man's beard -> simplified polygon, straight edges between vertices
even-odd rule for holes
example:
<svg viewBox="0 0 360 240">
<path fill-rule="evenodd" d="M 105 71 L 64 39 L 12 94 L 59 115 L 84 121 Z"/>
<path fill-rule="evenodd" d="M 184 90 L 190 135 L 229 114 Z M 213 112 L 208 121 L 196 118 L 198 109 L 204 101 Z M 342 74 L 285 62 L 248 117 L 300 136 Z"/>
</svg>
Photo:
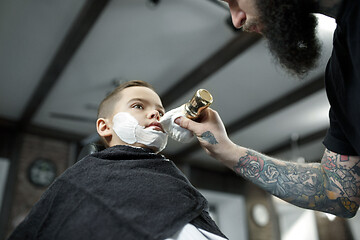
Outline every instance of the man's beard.
<svg viewBox="0 0 360 240">
<path fill-rule="evenodd" d="M 316 67 L 318 58 L 319 59 L 321 47 L 316 36 L 316 30 L 317 20 L 315 16 L 311 14 L 311 10 L 308 5 L 301 4 L 305 0 L 256 0 L 256 3 L 259 14 L 258 22 L 260 23 L 262 33 L 268 42 L 270 52 L 289 73 L 296 76 L 302 77 L 310 70 Z M 310 7 L 314 7 L 310 3 Z"/>
</svg>

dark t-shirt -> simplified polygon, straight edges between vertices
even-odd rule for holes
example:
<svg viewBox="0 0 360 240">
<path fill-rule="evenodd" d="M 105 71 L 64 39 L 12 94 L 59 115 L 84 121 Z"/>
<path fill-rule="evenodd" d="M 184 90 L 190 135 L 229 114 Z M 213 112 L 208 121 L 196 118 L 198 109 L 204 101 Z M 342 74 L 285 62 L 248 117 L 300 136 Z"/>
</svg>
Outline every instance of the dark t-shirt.
<svg viewBox="0 0 360 240">
<path fill-rule="evenodd" d="M 325 80 L 326 90 L 331 107 L 329 112 L 330 122 L 330 127 L 326 136 L 323 142 L 327 149 L 340 154 L 349 155 L 360 155 L 360 0 L 343 0 L 343 2 L 336 20 L 337 27 L 334 33 L 332 56 L 329 61 L 326 69 Z"/>
</svg>

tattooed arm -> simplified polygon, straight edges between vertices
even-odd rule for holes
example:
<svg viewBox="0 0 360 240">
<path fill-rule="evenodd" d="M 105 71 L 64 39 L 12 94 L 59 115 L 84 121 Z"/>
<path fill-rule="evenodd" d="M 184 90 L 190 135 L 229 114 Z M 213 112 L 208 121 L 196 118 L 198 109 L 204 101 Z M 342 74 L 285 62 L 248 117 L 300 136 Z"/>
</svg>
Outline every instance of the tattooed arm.
<svg viewBox="0 0 360 240">
<path fill-rule="evenodd" d="M 360 201 L 359 195 L 360 179 L 360 162 L 359 157 L 339 155 L 326 149 L 321 163 L 307 163 L 303 164 L 287 162 L 274 159 L 251 150 L 247 150 L 243 149 L 238 160 L 233 166 L 233 170 L 240 175 L 254 183 L 270 193 L 288 202 L 301 207 L 331 213 L 343 217 L 352 217 L 356 214 Z"/>
<path fill-rule="evenodd" d="M 343 217 L 352 217 L 355 215 L 360 203 L 360 157 L 354 156 L 345 156 L 326 150 L 321 163 L 308 163 L 302 164 L 283 161 L 269 157 L 255 151 L 238 146 L 231 141 L 227 135 L 223 124 L 217 112 L 209 108 L 200 124 L 184 118 L 182 118 L 176 121 L 181 126 L 190 130 L 196 134 L 201 145 L 208 154 L 222 162 L 241 176 L 259 186 L 270 193 L 282 199 L 300 207 L 327 212 Z"/>
</svg>

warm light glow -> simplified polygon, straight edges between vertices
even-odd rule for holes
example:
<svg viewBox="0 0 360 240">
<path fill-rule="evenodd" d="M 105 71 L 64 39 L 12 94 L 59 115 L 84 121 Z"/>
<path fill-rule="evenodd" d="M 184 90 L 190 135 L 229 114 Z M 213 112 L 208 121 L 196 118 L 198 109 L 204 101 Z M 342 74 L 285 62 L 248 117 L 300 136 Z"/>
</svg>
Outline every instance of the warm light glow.
<svg viewBox="0 0 360 240">
<path fill-rule="evenodd" d="M 328 213 L 324 213 L 326 217 L 327 217 L 329 221 L 334 221 L 336 217 L 335 215 Z"/>
</svg>

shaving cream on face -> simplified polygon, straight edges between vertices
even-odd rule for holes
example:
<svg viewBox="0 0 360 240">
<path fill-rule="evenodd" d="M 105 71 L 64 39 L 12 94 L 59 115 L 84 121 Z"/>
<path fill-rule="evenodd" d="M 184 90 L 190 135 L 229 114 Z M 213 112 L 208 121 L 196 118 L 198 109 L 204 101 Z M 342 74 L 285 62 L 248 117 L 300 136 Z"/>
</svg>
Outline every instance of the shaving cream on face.
<svg viewBox="0 0 360 240">
<path fill-rule="evenodd" d="M 165 147 L 167 143 L 167 138 L 168 138 L 167 134 L 162 132 L 140 126 L 138 122 L 130 113 L 124 112 L 118 112 L 113 118 L 113 129 L 120 139 L 126 143 L 131 144 L 140 143 L 150 147 L 155 147 L 158 152 L 162 151 Z"/>
</svg>

